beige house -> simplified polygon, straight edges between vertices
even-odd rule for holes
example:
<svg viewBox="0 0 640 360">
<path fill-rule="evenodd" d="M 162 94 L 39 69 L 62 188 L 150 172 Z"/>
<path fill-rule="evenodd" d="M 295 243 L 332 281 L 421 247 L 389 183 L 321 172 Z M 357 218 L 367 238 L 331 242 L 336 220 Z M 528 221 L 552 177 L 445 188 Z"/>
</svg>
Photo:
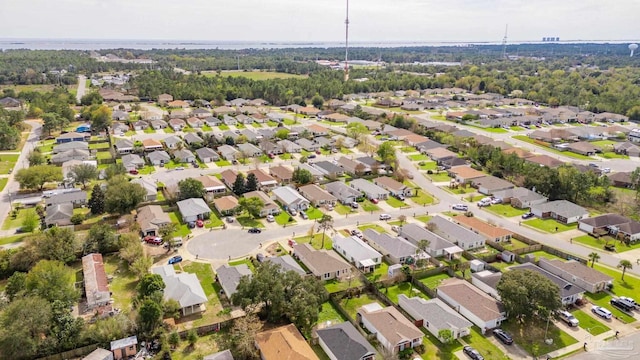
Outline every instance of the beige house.
<svg viewBox="0 0 640 360">
<path fill-rule="evenodd" d="M 301 261 L 311 272 L 316 277 L 324 281 L 335 279 L 342 279 L 351 276 L 351 265 L 341 258 L 338 254 L 333 251 L 325 250 L 316 250 L 308 243 L 306 244 L 297 244 L 293 246 L 294 254 L 293 252 L 294 257 Z"/>
<path fill-rule="evenodd" d="M 309 184 L 301 187 L 298 189 L 300 194 L 310 201 L 313 206 L 318 207 L 324 205 L 335 205 L 338 199 L 317 185 L 313 184 Z"/>
</svg>

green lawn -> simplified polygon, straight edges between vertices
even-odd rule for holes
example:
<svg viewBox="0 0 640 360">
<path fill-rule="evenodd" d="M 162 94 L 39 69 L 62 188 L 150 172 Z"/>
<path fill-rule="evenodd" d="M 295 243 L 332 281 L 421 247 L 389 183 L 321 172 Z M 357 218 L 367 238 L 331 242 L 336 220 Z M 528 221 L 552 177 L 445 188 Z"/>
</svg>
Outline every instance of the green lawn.
<svg viewBox="0 0 640 360">
<path fill-rule="evenodd" d="M 179 162 L 173 159 L 168 163 L 166 163 L 164 167 L 167 169 L 174 169 L 178 167 L 183 167 L 188 166 L 188 164 Z"/>
<path fill-rule="evenodd" d="M 522 223 L 527 225 L 546 232 L 553 233 L 565 232 L 563 231 L 573 230 L 577 228 L 577 223 L 566 225 L 558 222 L 553 219 L 544 219 L 535 218 L 537 219 L 528 220 Z"/>
<path fill-rule="evenodd" d="M 354 152 L 348 149 L 343 147 L 344 148 L 340 148 L 340 153 L 341 153 L 346 155 L 351 154 Z"/>
<path fill-rule="evenodd" d="M 583 311 L 578 309 L 574 309 L 570 311 L 579 322 L 579 327 L 584 329 L 592 335 L 595 336 L 610 330 L 610 328 L 601 322 L 595 319 Z"/>
<path fill-rule="evenodd" d="M 323 233 L 314 234 L 313 239 L 309 235 L 301 236 L 294 238 L 295 241 L 300 244 L 305 243 L 310 243 L 311 246 L 319 250 L 323 248 Z M 331 250 L 332 248 L 332 242 L 331 235 L 325 233 L 324 242 L 324 249 Z"/>
<path fill-rule="evenodd" d="M 143 168 L 139 169 L 138 170 L 138 171 L 140 175 L 147 175 L 151 174 L 155 172 L 155 167 L 150 165 L 145 165 Z"/>
<path fill-rule="evenodd" d="M 389 205 L 394 208 L 400 208 L 408 206 L 406 203 L 394 197 L 389 197 L 386 201 L 388 205 Z"/>
<path fill-rule="evenodd" d="M 400 150 L 405 153 L 410 153 L 417 152 L 417 149 L 415 147 L 411 146 L 405 146 L 400 149 Z"/>
<path fill-rule="evenodd" d="M 587 156 L 583 155 L 574 153 L 569 151 L 561 151 L 551 147 L 542 144 L 537 141 L 532 139 L 525 135 L 514 135 L 513 138 L 532 144 L 551 152 L 561 155 L 581 160 L 591 160 L 594 158 Z"/>
<path fill-rule="evenodd" d="M 202 127 L 202 131 L 207 132 L 214 130 L 212 128 L 212 127 L 206 124 L 205 123 Z"/>
<path fill-rule="evenodd" d="M 510 126 L 510 129 L 514 131 L 520 131 L 525 130 L 525 129 L 519 126 Z"/>
<path fill-rule="evenodd" d="M 528 212 L 528 210 L 522 209 L 518 209 L 508 204 L 496 204 L 483 208 L 486 210 L 493 213 L 501 216 L 510 217 L 520 216 Z"/>
<path fill-rule="evenodd" d="M 291 224 L 295 224 L 296 222 L 294 218 L 287 212 L 283 210 L 281 213 L 274 217 L 277 224 L 282 225 Z"/>
<path fill-rule="evenodd" d="M 279 155 L 279 157 L 280 159 L 285 160 L 289 160 L 293 159 L 293 155 L 289 153 L 285 153 L 281 155 Z"/>
<path fill-rule="evenodd" d="M 398 304 L 398 297 L 401 293 L 410 298 L 415 297 L 420 297 L 428 300 L 430 297 L 424 293 L 419 289 L 414 287 L 411 283 L 403 282 L 381 290 L 390 300 L 396 304 Z"/>
<path fill-rule="evenodd" d="M 180 215 L 176 212 L 170 212 L 169 215 L 170 220 L 178 225 L 177 229 L 172 236 L 176 237 L 180 237 L 187 238 L 185 237 L 191 233 L 191 231 L 186 224 L 182 224 Z"/>
<path fill-rule="evenodd" d="M 340 281 L 336 279 L 330 280 L 325 282 L 325 288 L 329 293 L 333 293 L 345 290 L 349 288 L 362 286 L 362 282 L 357 274 L 358 273 L 354 273 L 351 278 L 351 282 L 347 279 Z"/>
<path fill-rule="evenodd" d="M 502 352 L 500 348 L 493 344 L 488 338 L 481 334 L 481 330 L 476 326 L 472 326 L 471 330 L 470 335 L 462 338 L 466 343 L 474 348 L 487 360 L 508 360 L 509 358 Z"/>
<path fill-rule="evenodd" d="M 277 127 L 279 123 L 271 120 L 268 120 L 267 123 L 268 126 L 271 127 Z"/>
<path fill-rule="evenodd" d="M 242 264 L 246 264 L 252 272 L 255 272 L 255 267 L 251 260 L 248 258 L 244 258 L 244 259 L 232 261 L 227 264 L 230 266 L 237 266 Z"/>
<path fill-rule="evenodd" d="M 334 208 L 335 211 L 339 214 L 344 215 L 349 214 L 353 212 L 352 210 L 354 210 L 349 206 L 348 206 L 341 204 L 337 204 Z"/>
<path fill-rule="evenodd" d="M 135 296 L 136 290 L 137 280 L 134 274 L 130 272 L 126 263 L 117 256 L 112 255 L 105 257 L 105 270 L 108 275 L 112 275 L 113 279 L 109 285 L 109 290 L 111 291 L 114 302 L 114 306 L 123 309 L 130 309 L 132 300 Z"/>
<path fill-rule="evenodd" d="M 427 174 L 428 178 L 429 176 L 433 182 L 450 182 L 451 178 L 449 176 L 447 172 L 441 172 L 439 173 Z"/>
<path fill-rule="evenodd" d="M 0 174 L 9 174 L 14 167 L 19 157 L 19 154 L 3 154 L 1 155 L 0 156 Z"/>
<path fill-rule="evenodd" d="M 527 254 L 533 254 L 537 262 L 540 257 L 544 257 L 544 258 L 553 260 L 554 259 L 558 259 L 564 261 L 566 261 L 567 260 L 562 258 L 546 252 L 542 250 L 538 250 L 540 251 L 537 251 L 529 253 Z"/>
<path fill-rule="evenodd" d="M 148 128 L 144 129 L 144 133 L 149 134 L 157 133 L 156 132 L 156 130 L 152 127 L 146 127 Z"/>
<path fill-rule="evenodd" d="M 324 214 L 320 209 L 311 207 L 309 209 L 305 211 L 305 212 L 311 221 L 312 220 L 321 219 Z"/>
<path fill-rule="evenodd" d="M 245 214 L 246 215 L 237 216 L 236 219 L 242 226 L 250 228 L 256 227 L 257 228 L 264 228 L 265 226 L 260 220 L 251 218 L 249 215 Z"/>
<path fill-rule="evenodd" d="M 431 220 L 432 216 L 428 215 L 418 215 L 420 216 L 416 216 L 415 219 L 420 221 L 426 224 L 427 223 Z"/>
<path fill-rule="evenodd" d="M 486 127 L 479 127 L 473 126 L 484 131 L 491 133 L 506 133 L 509 131 L 507 130 L 502 128 Z"/>
<path fill-rule="evenodd" d="M 437 168 L 437 163 L 433 161 L 421 161 L 418 165 L 420 170 L 428 171 L 429 170 L 436 170 Z"/>
<path fill-rule="evenodd" d="M 372 281 L 375 282 L 386 279 L 387 277 L 389 265 L 386 262 L 382 261 L 380 265 L 376 267 L 374 271 L 366 274 L 367 278 L 368 278 Z"/>
<path fill-rule="evenodd" d="M 619 270 L 610 268 L 596 263 L 595 265 L 595 269 L 612 277 L 614 286 L 611 291 L 614 294 L 618 296 L 625 296 L 635 298 L 637 294 L 640 289 L 640 278 L 628 273 L 625 274 L 624 280 L 621 280 L 622 273 Z"/>
<path fill-rule="evenodd" d="M 317 324 L 325 323 L 329 322 L 333 324 L 342 322 L 347 321 L 338 311 L 332 304 L 332 303 L 328 301 L 323 303 L 320 311 L 318 315 L 318 319 Z"/>
<path fill-rule="evenodd" d="M 511 334 L 515 342 L 531 355 L 542 355 L 568 346 L 577 342 L 577 340 L 558 328 L 553 323 L 549 323 L 547 337 L 553 339 L 551 346 L 544 342 L 545 330 L 547 322 L 541 320 L 533 323 L 529 322 L 525 324 L 516 323 L 513 319 L 502 323 L 502 328 L 510 334 Z"/>
<path fill-rule="evenodd" d="M 6 178 L 0 178 L 0 192 L 2 192 L 5 187 L 6 186 L 8 182 L 8 178 L 4 177 Z"/>
<path fill-rule="evenodd" d="M 234 126 L 238 129 L 245 129 L 246 127 L 245 125 L 241 123 L 238 123 Z"/>
<path fill-rule="evenodd" d="M 130 130 L 126 132 L 125 133 L 124 135 L 128 137 L 136 135 L 136 131 L 132 130 Z"/>
<path fill-rule="evenodd" d="M 527 247 L 529 245 L 514 238 L 511 238 L 509 242 L 503 242 L 500 244 L 508 250 L 513 250 Z"/>
<path fill-rule="evenodd" d="M 40 150 L 40 152 L 44 154 L 52 152 L 53 148 L 56 144 L 55 140 L 46 140 L 39 143 L 43 144 L 37 148 Z"/>
<path fill-rule="evenodd" d="M 591 144 L 600 148 L 604 151 L 610 151 L 612 150 L 614 145 L 619 143 L 618 142 L 610 140 L 597 140 L 599 141 L 594 141 L 590 142 Z"/>
<path fill-rule="evenodd" d="M 632 323 L 636 321 L 635 318 L 610 305 L 610 301 L 612 298 L 612 294 L 605 292 L 600 292 L 598 293 L 586 293 L 585 296 L 590 302 L 594 304 L 605 308 L 611 311 L 612 315 L 616 317 L 620 320 L 625 323 Z M 614 284 L 618 282 L 619 280 L 619 274 L 618 277 L 614 279 Z M 615 284 L 614 287 L 614 294 L 616 290 L 622 290 L 620 289 L 615 289 Z M 618 291 L 621 293 L 616 295 L 623 295 L 622 292 L 624 291 Z M 634 296 L 632 295 L 628 295 L 629 297 Z M 631 288 L 635 288 L 632 285 Z M 625 274 L 625 279 L 627 277 Z"/>
<path fill-rule="evenodd" d="M 354 319 L 356 318 L 357 310 L 363 306 L 372 303 L 376 303 L 380 304 L 380 306 L 384 307 L 384 305 L 372 295 L 367 293 L 363 293 L 358 297 L 354 297 L 350 299 L 346 298 L 342 299 L 339 303 L 340 305 L 345 311 L 348 314 Z"/>
<path fill-rule="evenodd" d="M 629 159 L 629 157 L 628 155 L 620 154 L 614 152 L 608 151 L 610 152 L 605 152 L 601 154 L 598 154 L 598 156 L 606 159 Z"/>
<path fill-rule="evenodd" d="M 262 128 L 262 124 L 255 122 L 254 121 L 251 125 L 253 126 L 251 127 L 258 128 Z"/>
<path fill-rule="evenodd" d="M 108 149 L 110 148 L 110 146 L 108 142 L 100 142 L 98 143 L 93 143 L 89 144 L 89 149 L 93 150 Z"/>
<path fill-rule="evenodd" d="M 5 245 L 18 242 L 23 241 L 24 238 L 30 234 L 20 234 L 18 235 L 0 237 L 0 245 Z"/>
<path fill-rule="evenodd" d="M 24 220 L 28 214 L 35 214 L 35 208 L 24 208 L 19 210 L 16 218 L 14 219 L 12 218 L 11 213 L 6 217 L 2 225 L 1 229 L 3 230 L 16 229 L 21 227 Z"/>
<path fill-rule="evenodd" d="M 429 194 L 422 190 L 418 190 L 417 196 L 412 197 L 409 199 L 418 205 L 423 206 L 428 205 L 434 203 L 435 199 Z"/>
<path fill-rule="evenodd" d="M 267 155 L 265 154 L 257 158 L 259 159 L 261 163 L 269 163 L 274 161 Z"/>
<path fill-rule="evenodd" d="M 427 155 L 423 154 L 413 154 L 407 156 L 410 160 L 415 161 L 426 161 L 429 159 Z M 435 165 L 435 162 L 432 163 Z"/>
<path fill-rule="evenodd" d="M 293 125 L 297 123 L 296 120 L 288 118 L 285 118 L 283 121 L 284 124 L 289 126 Z"/>
<path fill-rule="evenodd" d="M 380 233 L 384 233 L 386 232 L 384 228 L 383 228 L 379 225 L 371 223 L 369 224 L 365 224 L 358 226 L 358 228 L 359 230 L 364 232 L 367 229 L 372 229 Z"/>
<path fill-rule="evenodd" d="M 164 133 L 171 134 L 171 133 L 175 133 L 175 131 L 169 126 L 167 126 L 167 127 L 163 129 Z"/>
<path fill-rule="evenodd" d="M 231 164 L 232 163 L 226 160 L 220 160 L 215 162 L 215 164 L 219 167 L 230 166 Z"/>
<path fill-rule="evenodd" d="M 376 205 L 371 202 L 372 201 L 366 200 L 361 203 L 360 204 L 363 210 L 369 212 L 373 212 L 380 211 L 380 208 Z"/>
<path fill-rule="evenodd" d="M 210 263 L 205 263 L 195 262 L 191 262 L 186 265 L 182 266 L 182 270 L 186 272 L 196 274 L 205 293 L 209 297 L 213 294 L 217 297 L 216 291 L 214 287 L 215 281 L 215 277 Z"/>
<path fill-rule="evenodd" d="M 96 159 L 101 160 L 108 159 L 112 159 L 112 156 L 110 152 L 108 151 L 100 151 L 96 153 Z"/>
<path fill-rule="evenodd" d="M 452 341 L 446 345 L 442 343 L 431 334 L 425 330 L 421 329 L 425 333 L 425 337 L 423 339 L 423 344 L 425 348 L 425 352 L 420 355 L 423 360 L 431 360 L 435 359 L 444 360 L 458 360 L 458 357 L 453 353 L 460 351 L 463 347 L 458 340 Z"/>
<path fill-rule="evenodd" d="M 426 277 L 419 280 L 421 282 L 426 286 L 431 289 L 436 289 L 439 285 L 441 281 L 450 278 L 450 276 L 445 272 L 442 273 Z"/>
</svg>

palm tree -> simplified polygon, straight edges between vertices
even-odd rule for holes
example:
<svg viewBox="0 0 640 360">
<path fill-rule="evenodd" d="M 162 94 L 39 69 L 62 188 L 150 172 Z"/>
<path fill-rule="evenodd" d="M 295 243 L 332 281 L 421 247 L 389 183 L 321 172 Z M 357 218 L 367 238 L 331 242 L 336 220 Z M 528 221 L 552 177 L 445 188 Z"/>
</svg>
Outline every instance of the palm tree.
<svg viewBox="0 0 640 360">
<path fill-rule="evenodd" d="M 318 222 L 319 226 L 317 227 L 323 231 L 321 248 L 323 249 L 324 248 L 325 236 L 326 230 L 333 228 L 333 223 L 334 221 L 331 215 L 325 214 L 324 213 L 322 217 Z"/>
<path fill-rule="evenodd" d="M 400 226 L 404 226 L 403 225 L 406 221 L 407 217 L 404 215 L 399 215 L 398 218 L 399 223 L 400 221 Z"/>
<path fill-rule="evenodd" d="M 624 276 L 627 269 L 632 269 L 632 265 L 630 261 L 628 260 L 621 260 L 618 265 L 617 267 L 620 268 L 622 268 L 622 276 L 621 278 L 624 282 Z"/>
<path fill-rule="evenodd" d="M 594 267 L 594 263 L 598 261 L 600 259 L 600 255 L 598 253 L 594 252 L 593 252 L 588 255 L 589 260 L 591 260 L 591 265 L 592 269 Z"/>
</svg>

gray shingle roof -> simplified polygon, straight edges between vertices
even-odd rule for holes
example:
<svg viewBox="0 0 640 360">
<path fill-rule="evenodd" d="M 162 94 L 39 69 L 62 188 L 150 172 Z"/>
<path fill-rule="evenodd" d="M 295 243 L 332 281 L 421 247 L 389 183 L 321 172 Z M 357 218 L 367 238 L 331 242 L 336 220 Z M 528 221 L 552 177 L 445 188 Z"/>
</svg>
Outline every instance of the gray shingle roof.
<svg viewBox="0 0 640 360">
<path fill-rule="evenodd" d="M 406 224 L 400 228 L 399 235 L 403 237 L 415 245 L 417 245 L 420 240 L 427 240 L 430 242 L 429 249 L 433 251 L 436 251 L 452 247 L 455 245 L 440 236 L 421 227 L 415 224 Z"/>
<path fill-rule="evenodd" d="M 202 360 L 234 360 L 233 356 L 230 350 L 228 349 L 223 351 L 205 356 Z"/>
<path fill-rule="evenodd" d="M 588 211 L 584 208 L 580 206 L 566 200 L 558 200 L 532 206 L 532 209 L 538 210 L 544 213 L 549 212 L 553 212 L 559 215 L 568 218 L 588 214 Z"/>
<path fill-rule="evenodd" d="M 373 229 L 366 229 L 363 233 L 364 238 L 371 243 L 375 243 L 382 251 L 396 258 L 415 256 L 417 247 L 405 239 L 397 237 L 395 238 L 385 233 L 379 233 Z"/>
<path fill-rule="evenodd" d="M 242 264 L 235 266 L 230 266 L 226 264 L 216 269 L 217 278 L 223 289 L 225 293 L 229 298 L 235 293 L 240 280 L 244 276 L 252 276 L 252 272 L 246 264 Z"/>
<path fill-rule="evenodd" d="M 165 151 L 153 151 L 147 155 L 149 161 L 154 162 L 160 162 L 158 161 L 168 162 L 170 161 L 170 157 L 168 153 Z"/>
<path fill-rule="evenodd" d="M 177 205 L 182 216 L 185 217 L 195 216 L 206 213 L 210 213 L 210 209 L 202 198 L 191 198 L 191 199 L 187 199 L 177 202 Z"/>
<path fill-rule="evenodd" d="M 332 353 L 335 359 L 342 360 L 357 360 L 362 358 L 366 355 L 376 353 L 374 348 L 350 322 L 345 322 L 317 330 L 318 337 L 322 340 Z"/>
<path fill-rule="evenodd" d="M 453 310 L 440 299 L 435 299 L 427 300 L 417 297 L 408 298 L 405 294 L 399 294 L 398 301 L 400 307 L 406 311 L 417 320 L 423 320 L 434 326 L 437 330 L 454 328 L 459 329 L 470 328 L 473 324 Z"/>
<path fill-rule="evenodd" d="M 464 244 L 482 242 L 483 244 L 486 239 L 482 236 L 440 216 L 436 215 L 428 222 L 436 225 L 436 227 L 433 232 L 452 242 L 460 244 Z"/>
<path fill-rule="evenodd" d="M 363 241 L 357 237 L 353 236 L 345 237 L 339 235 L 333 236 L 333 245 L 335 250 L 338 246 L 346 252 L 345 256 L 353 258 L 356 262 L 364 260 L 373 259 L 382 257 L 383 256 L 370 246 Z"/>
<path fill-rule="evenodd" d="M 584 293 L 586 290 L 576 285 L 574 285 L 567 281 L 531 263 L 525 263 L 513 266 L 509 268 L 510 271 L 517 270 L 517 269 L 537 272 L 552 281 L 559 289 L 561 298 L 569 297 L 577 294 Z"/>
<path fill-rule="evenodd" d="M 171 299 L 175 300 L 179 303 L 181 308 L 207 303 L 208 299 L 196 275 L 194 274 L 184 272 L 176 274 L 172 265 L 163 265 L 165 266 L 153 268 L 152 272 L 161 276 L 165 284 L 164 295 L 165 300 Z"/>
<path fill-rule="evenodd" d="M 280 265 L 281 269 L 285 272 L 289 271 L 293 271 L 301 275 L 305 275 L 306 273 L 302 267 L 289 255 L 283 255 L 285 256 L 269 257 L 264 260 L 268 261 L 274 264 Z"/>
</svg>

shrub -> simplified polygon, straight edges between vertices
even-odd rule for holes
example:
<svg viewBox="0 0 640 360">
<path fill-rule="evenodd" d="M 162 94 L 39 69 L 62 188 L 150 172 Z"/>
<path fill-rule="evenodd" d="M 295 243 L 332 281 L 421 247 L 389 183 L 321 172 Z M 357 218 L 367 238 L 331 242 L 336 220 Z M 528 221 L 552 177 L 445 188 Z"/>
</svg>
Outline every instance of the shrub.
<svg viewBox="0 0 640 360">
<path fill-rule="evenodd" d="M 431 175 L 432 173 L 433 175 L 433 171 L 431 170 L 427 170 L 427 174 Z"/>
<path fill-rule="evenodd" d="M 84 215 L 82 214 L 74 214 L 71 218 L 70 220 L 72 224 L 77 225 L 81 224 L 85 219 Z"/>
</svg>

